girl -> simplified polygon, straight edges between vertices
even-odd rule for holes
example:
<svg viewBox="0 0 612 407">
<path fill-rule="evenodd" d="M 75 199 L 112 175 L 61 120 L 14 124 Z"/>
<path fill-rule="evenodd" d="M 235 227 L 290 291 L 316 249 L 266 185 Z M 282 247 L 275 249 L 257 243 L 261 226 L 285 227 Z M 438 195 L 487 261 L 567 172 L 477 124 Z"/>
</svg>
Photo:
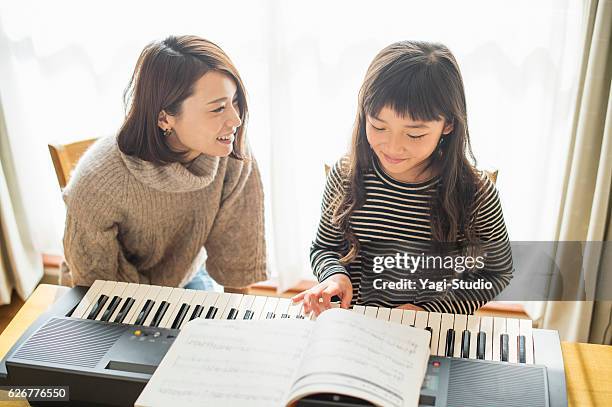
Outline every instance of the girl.
<svg viewBox="0 0 612 407">
<path fill-rule="evenodd" d="M 131 102 L 128 113 L 117 135 L 104 138 L 95 143 L 80 161 L 64 193 L 67 215 L 64 239 L 65 260 L 62 272 L 62 283 L 88 285 L 97 279 L 122 281 L 169 286 L 185 286 L 196 274 L 207 254 L 206 271 L 220 284 L 233 287 L 242 287 L 267 278 L 266 273 L 262 188 L 259 170 L 247 147 L 244 130 L 248 112 L 244 86 L 238 72 L 229 58 L 217 45 L 196 36 L 171 37 L 147 46 L 138 59 L 126 96 Z"/>
<path fill-rule="evenodd" d="M 493 183 L 483 173 L 476 170 L 468 133 L 464 87 L 455 56 L 442 44 L 404 41 L 392 44 L 381 51 L 370 65 L 359 94 L 357 115 L 349 154 L 334 165 L 327 179 L 318 233 L 310 251 L 311 263 L 319 284 L 294 297 L 294 301 L 303 300 L 304 311 L 317 314 L 330 307 L 331 296 L 341 297 L 341 307 L 346 308 L 351 304 L 372 305 L 454 313 L 471 313 L 502 290 L 511 277 L 512 263 L 507 233 L 497 192 Z M 464 273 L 472 280 L 486 275 L 494 287 L 487 292 L 472 290 L 446 290 L 445 295 L 418 295 L 407 304 L 397 292 L 376 290 L 364 264 L 368 254 L 363 247 L 374 242 L 397 242 L 439 244 L 453 242 L 453 246 L 464 248 L 479 243 L 491 243 L 486 271 Z"/>
</svg>

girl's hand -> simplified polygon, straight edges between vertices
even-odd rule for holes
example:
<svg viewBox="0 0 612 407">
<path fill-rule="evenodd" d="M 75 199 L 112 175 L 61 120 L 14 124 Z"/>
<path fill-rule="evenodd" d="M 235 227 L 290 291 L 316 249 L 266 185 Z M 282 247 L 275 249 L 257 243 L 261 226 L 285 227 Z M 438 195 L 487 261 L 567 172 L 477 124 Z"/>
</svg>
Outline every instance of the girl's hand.
<svg viewBox="0 0 612 407">
<path fill-rule="evenodd" d="M 425 310 L 421 307 L 411 304 L 404 304 L 395 308 L 409 310 L 419 311 L 423 311 Z"/>
<path fill-rule="evenodd" d="M 303 306 L 304 314 L 309 314 L 312 310 L 317 316 L 322 312 L 327 309 L 331 308 L 331 298 L 336 295 L 341 298 L 341 308 L 347 309 L 350 305 L 353 293 L 352 284 L 348 276 L 344 274 L 334 274 L 319 284 L 291 298 L 293 302 L 303 301 Z"/>
</svg>

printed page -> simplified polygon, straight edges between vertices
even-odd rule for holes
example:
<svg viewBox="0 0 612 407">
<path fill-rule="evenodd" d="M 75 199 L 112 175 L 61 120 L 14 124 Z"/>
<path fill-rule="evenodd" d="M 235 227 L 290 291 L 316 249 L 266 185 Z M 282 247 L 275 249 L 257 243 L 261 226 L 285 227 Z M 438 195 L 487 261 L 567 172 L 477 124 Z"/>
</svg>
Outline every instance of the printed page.
<svg viewBox="0 0 612 407">
<path fill-rule="evenodd" d="M 291 403 L 307 395 L 319 393 L 332 393 L 352 396 L 364 399 L 376 405 L 389 406 L 417 406 L 429 356 L 429 333 L 424 330 L 369 318 L 344 309 L 333 309 L 323 312 L 317 319 L 315 328 L 287 398 Z"/>
<path fill-rule="evenodd" d="M 208 320 L 199 318 L 189 322 L 181 332 L 135 403 L 135 407 L 200 406 L 246 406 L 259 407 L 282 406 L 294 375 L 315 324 L 307 320 L 233 321 Z"/>
</svg>

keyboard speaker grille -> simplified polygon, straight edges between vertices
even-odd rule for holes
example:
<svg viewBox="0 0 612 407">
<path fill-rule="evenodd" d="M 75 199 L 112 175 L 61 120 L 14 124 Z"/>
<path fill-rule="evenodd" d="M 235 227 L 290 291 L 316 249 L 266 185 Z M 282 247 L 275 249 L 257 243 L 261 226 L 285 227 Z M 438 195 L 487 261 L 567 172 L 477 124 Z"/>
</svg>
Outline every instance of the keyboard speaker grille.
<svg viewBox="0 0 612 407">
<path fill-rule="evenodd" d="M 24 361 L 40 362 L 89 368 L 94 368 L 125 330 L 125 326 L 110 324 L 96 323 L 92 321 L 63 318 L 51 318 L 22 345 L 13 356 L 12 359 L 20 359 Z"/>
<path fill-rule="evenodd" d="M 524 366 L 490 363 L 472 363 L 458 359 L 453 359 L 450 368 L 450 380 L 448 394 L 448 406 L 459 407 L 492 407 L 496 406 L 515 407 L 547 407 L 547 391 L 545 375 L 545 369 L 537 366 Z"/>
</svg>

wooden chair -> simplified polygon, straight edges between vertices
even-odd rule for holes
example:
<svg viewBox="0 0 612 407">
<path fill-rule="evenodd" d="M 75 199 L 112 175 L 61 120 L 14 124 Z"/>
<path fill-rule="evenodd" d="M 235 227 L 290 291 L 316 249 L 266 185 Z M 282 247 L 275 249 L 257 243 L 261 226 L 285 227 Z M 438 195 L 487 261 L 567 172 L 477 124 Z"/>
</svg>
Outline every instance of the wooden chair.
<svg viewBox="0 0 612 407">
<path fill-rule="evenodd" d="M 55 145 L 49 144 L 48 146 L 60 187 L 63 190 L 69 181 L 71 174 L 79 159 L 84 153 L 97 139 L 93 138 L 63 145 Z"/>
</svg>

